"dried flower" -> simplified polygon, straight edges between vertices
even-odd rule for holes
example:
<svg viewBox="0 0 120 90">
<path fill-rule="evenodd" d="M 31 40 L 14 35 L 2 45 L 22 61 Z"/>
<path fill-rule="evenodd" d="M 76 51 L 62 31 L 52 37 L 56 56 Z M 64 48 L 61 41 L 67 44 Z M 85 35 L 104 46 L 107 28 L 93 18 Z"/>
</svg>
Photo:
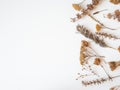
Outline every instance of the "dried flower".
<svg viewBox="0 0 120 90">
<path fill-rule="evenodd" d="M 87 9 L 92 10 L 94 9 L 94 6 L 91 4 L 87 4 Z"/>
<path fill-rule="evenodd" d="M 101 30 L 102 26 L 98 24 L 96 24 L 96 30 L 99 31 Z"/>
<path fill-rule="evenodd" d="M 78 11 L 82 10 L 81 9 L 81 6 L 78 4 L 72 4 L 73 8 Z"/>
<path fill-rule="evenodd" d="M 92 40 L 97 44 L 98 44 L 102 47 L 108 47 L 113 49 L 113 48 L 107 45 L 104 40 L 99 38 L 95 33 L 94 35 L 91 31 L 90 33 L 90 30 L 86 29 L 84 26 L 78 25 L 77 25 L 76 29 L 77 27 L 77 31 L 78 31 L 83 35 L 88 38 Z"/>
<path fill-rule="evenodd" d="M 112 62 L 108 62 L 108 63 L 110 67 L 111 71 L 113 71 L 118 67 L 120 66 L 120 61 L 110 61 Z"/>
<path fill-rule="evenodd" d="M 95 58 L 94 64 L 96 65 L 100 65 L 101 63 L 101 59 L 99 58 Z"/>
<path fill-rule="evenodd" d="M 115 13 L 108 13 L 107 16 L 108 19 L 112 19 L 111 18 L 119 20 L 117 21 L 120 22 L 120 9 L 119 11 L 118 9 L 113 12 Z"/>
<path fill-rule="evenodd" d="M 92 4 L 94 5 L 98 5 L 100 0 L 92 0 Z"/>
</svg>

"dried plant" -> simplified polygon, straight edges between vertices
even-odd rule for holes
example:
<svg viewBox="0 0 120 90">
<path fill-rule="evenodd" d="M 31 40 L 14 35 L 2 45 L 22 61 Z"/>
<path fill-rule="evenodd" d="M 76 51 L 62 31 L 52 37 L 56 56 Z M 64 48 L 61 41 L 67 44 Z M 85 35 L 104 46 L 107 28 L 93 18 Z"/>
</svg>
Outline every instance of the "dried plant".
<svg viewBox="0 0 120 90">
<path fill-rule="evenodd" d="M 110 90 L 120 90 L 120 85 L 116 85 L 116 86 L 110 88 Z"/>
<path fill-rule="evenodd" d="M 107 16 L 108 19 L 112 19 L 116 20 L 117 19 L 119 23 L 120 21 L 120 9 L 119 11 L 118 9 L 113 12 L 115 13 L 108 13 Z"/>
<path fill-rule="evenodd" d="M 102 63 L 104 61 L 100 58 L 95 58 L 94 64 L 98 66 L 98 65 L 101 66 L 101 67 L 104 71 L 106 75 L 107 75 L 109 79 L 113 79 L 111 77 L 107 72 L 104 67 Z"/>
<path fill-rule="evenodd" d="M 110 67 L 111 71 L 113 71 L 118 67 L 120 66 L 120 61 L 110 61 L 112 62 L 108 62 L 108 63 Z"/>
<path fill-rule="evenodd" d="M 81 3 L 76 4 L 72 4 L 73 8 L 78 11 L 81 11 L 81 13 L 82 14 L 78 14 L 76 15 L 77 17 L 73 18 L 71 18 L 72 22 L 74 22 L 80 19 L 83 17 L 83 16 L 88 15 L 90 11 L 94 9 L 99 3 L 101 0 L 92 0 L 92 4 L 87 4 L 86 8 L 87 7 L 85 10 L 81 5 Z M 80 18 L 78 18 L 78 17 L 78 15 L 79 15 L 79 17 L 82 17 Z"/>
<path fill-rule="evenodd" d="M 96 32 L 97 35 L 103 37 L 111 39 L 120 39 L 120 38 L 114 35 L 103 32 Z"/>
<path fill-rule="evenodd" d="M 93 57 L 104 57 L 99 55 L 98 55 L 92 47 L 91 47 L 89 42 L 84 40 L 81 41 L 82 45 L 81 43 L 80 54 L 80 64 L 83 65 L 86 63 L 88 63 L 88 60 Z"/>
<path fill-rule="evenodd" d="M 120 0 L 110 0 L 111 3 L 116 4 L 120 4 Z"/>
<path fill-rule="evenodd" d="M 82 81 L 82 85 L 87 86 L 92 85 L 96 85 L 103 84 L 105 82 L 110 81 L 114 81 L 108 78 L 101 78 L 99 79 L 87 81 Z M 120 77 L 120 75 L 112 77 L 111 78 L 113 79 L 119 77 Z"/>
<path fill-rule="evenodd" d="M 104 40 L 100 38 L 95 34 L 93 33 L 89 30 L 83 26 L 81 25 L 77 25 L 76 29 L 77 27 L 77 31 L 78 31 L 83 35 L 88 38 L 92 40 L 97 44 L 98 44 L 102 47 L 108 47 L 114 49 L 116 48 L 113 48 L 107 45 Z"/>
</svg>

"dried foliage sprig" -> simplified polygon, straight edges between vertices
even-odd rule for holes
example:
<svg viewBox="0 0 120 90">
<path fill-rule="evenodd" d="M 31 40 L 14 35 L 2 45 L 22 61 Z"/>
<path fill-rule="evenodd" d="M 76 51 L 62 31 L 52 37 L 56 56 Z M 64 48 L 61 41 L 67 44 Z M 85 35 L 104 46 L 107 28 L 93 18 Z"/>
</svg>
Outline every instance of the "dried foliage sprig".
<svg viewBox="0 0 120 90">
<path fill-rule="evenodd" d="M 107 16 L 108 19 L 113 19 L 118 21 L 119 23 L 120 21 L 120 10 L 118 9 L 113 12 L 115 13 L 108 13 Z"/>
<path fill-rule="evenodd" d="M 77 17 L 73 18 L 71 18 L 72 22 L 75 22 L 80 19 L 84 16 L 89 14 L 89 12 L 95 8 L 100 2 L 102 0 L 92 0 L 92 4 L 87 4 L 87 8 L 85 10 L 81 5 L 81 3 L 77 4 L 72 4 L 73 8 L 78 11 L 79 11 L 83 12 L 80 14 L 76 14 Z"/>
<path fill-rule="evenodd" d="M 110 61 L 112 62 L 108 62 L 108 63 L 110 67 L 111 71 L 113 71 L 118 67 L 120 66 L 120 61 Z"/>
<path fill-rule="evenodd" d="M 116 85 L 116 86 L 110 88 L 110 90 L 120 90 L 120 85 Z"/>
<path fill-rule="evenodd" d="M 83 26 L 81 25 L 77 25 L 76 29 L 77 27 L 77 31 L 78 31 L 83 35 L 88 38 L 92 40 L 97 44 L 98 44 L 102 47 L 106 47 L 110 48 L 115 49 L 115 48 L 108 46 L 103 39 L 99 38 L 96 34 L 93 33 L 89 30 Z"/>
<path fill-rule="evenodd" d="M 95 85 L 103 84 L 105 82 L 110 81 L 114 81 L 108 78 L 99 78 L 101 79 L 97 79 L 88 81 L 82 81 L 82 85 L 86 86 Z M 111 78 L 113 79 L 119 77 L 120 77 L 120 75 L 112 77 Z"/>
<path fill-rule="evenodd" d="M 96 32 L 96 34 L 102 37 L 108 38 L 111 39 L 120 39 L 120 38 L 114 35 L 103 32 Z"/>
</svg>

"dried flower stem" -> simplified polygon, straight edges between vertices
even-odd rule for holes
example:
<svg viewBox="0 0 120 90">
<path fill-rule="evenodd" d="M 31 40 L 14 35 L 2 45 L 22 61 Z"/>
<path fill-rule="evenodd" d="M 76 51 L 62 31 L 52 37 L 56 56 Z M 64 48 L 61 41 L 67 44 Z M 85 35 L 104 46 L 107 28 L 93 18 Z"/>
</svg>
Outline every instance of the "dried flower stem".
<svg viewBox="0 0 120 90">
<path fill-rule="evenodd" d="M 101 78 L 99 79 L 98 79 L 90 81 L 82 81 L 82 84 L 85 86 L 94 85 L 98 84 L 98 85 L 108 81 L 112 81 L 111 80 L 110 78 Z M 120 77 L 120 75 L 112 77 L 111 78 L 113 79 L 119 77 Z"/>
<path fill-rule="evenodd" d="M 102 26 L 102 28 L 106 28 L 112 30 L 117 30 L 106 26 L 98 20 L 95 18 L 90 14 L 87 15 Z"/>
<path fill-rule="evenodd" d="M 106 9 L 98 11 L 97 11 L 93 13 L 93 15 L 100 14 L 98 13 L 108 10 Z"/>
</svg>

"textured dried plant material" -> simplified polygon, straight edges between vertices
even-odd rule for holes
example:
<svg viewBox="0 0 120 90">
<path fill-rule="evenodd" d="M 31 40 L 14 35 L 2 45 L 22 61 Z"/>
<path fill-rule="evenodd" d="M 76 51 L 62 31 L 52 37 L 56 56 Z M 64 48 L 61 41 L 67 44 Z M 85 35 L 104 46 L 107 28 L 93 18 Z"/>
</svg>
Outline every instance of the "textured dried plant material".
<svg viewBox="0 0 120 90">
<path fill-rule="evenodd" d="M 101 59 L 99 58 L 95 58 L 94 64 L 96 65 L 100 65 L 101 63 Z"/>
<path fill-rule="evenodd" d="M 88 15 L 90 12 L 92 10 L 98 5 L 100 1 L 103 1 L 101 0 L 92 0 L 92 4 L 87 4 L 87 8 L 86 9 L 80 6 L 80 4 L 72 4 L 73 8 L 78 11 L 81 11 L 81 15 L 80 13 L 79 15 L 81 18 L 76 17 L 72 18 L 71 17 L 72 22 L 75 22 L 82 18 L 83 16 Z M 82 1 L 84 2 L 86 0 Z"/>
<path fill-rule="evenodd" d="M 114 81 L 108 78 L 99 78 L 99 79 L 88 81 L 82 81 L 82 85 L 86 86 L 95 85 L 99 85 L 104 83 L 105 82 L 110 81 Z M 120 77 L 120 75 L 112 77 L 111 78 L 113 79 L 119 77 Z"/>
<path fill-rule="evenodd" d="M 107 16 L 108 19 L 112 19 L 116 20 L 117 19 L 119 23 L 120 21 L 120 10 L 118 9 L 113 12 L 115 13 L 108 13 Z"/>
<path fill-rule="evenodd" d="M 116 85 L 118 86 L 111 87 L 110 90 L 120 90 L 120 85 Z"/>
<path fill-rule="evenodd" d="M 87 29 L 83 26 L 79 25 L 77 25 L 76 29 L 77 27 L 77 31 L 78 31 L 83 35 L 88 38 L 92 40 L 97 44 L 98 44 L 102 47 L 106 47 L 113 48 L 109 46 L 108 46 L 103 39 L 100 39 L 97 35 L 92 33 L 91 31 Z"/>
<path fill-rule="evenodd" d="M 114 35 L 103 32 L 96 32 L 96 34 L 102 37 L 108 38 L 111 39 L 120 39 L 120 38 Z"/>
<path fill-rule="evenodd" d="M 102 26 L 98 24 L 96 24 L 96 31 L 100 31 L 102 28 Z"/>
<path fill-rule="evenodd" d="M 72 4 L 73 8 L 78 11 L 80 11 L 82 9 L 80 5 L 78 4 Z"/>
<path fill-rule="evenodd" d="M 112 62 L 108 62 L 108 63 L 110 67 L 111 71 L 113 71 L 118 67 L 120 66 L 120 61 L 110 61 Z"/>
<path fill-rule="evenodd" d="M 80 64 L 83 65 L 87 63 L 88 65 L 88 61 L 86 61 L 92 57 L 102 57 L 102 58 L 104 57 L 99 55 L 94 51 L 96 50 L 94 50 L 90 47 L 90 43 L 88 41 L 82 40 L 81 42 L 80 55 Z"/>
<path fill-rule="evenodd" d="M 110 0 L 111 3 L 116 4 L 120 4 L 120 0 Z"/>
</svg>

